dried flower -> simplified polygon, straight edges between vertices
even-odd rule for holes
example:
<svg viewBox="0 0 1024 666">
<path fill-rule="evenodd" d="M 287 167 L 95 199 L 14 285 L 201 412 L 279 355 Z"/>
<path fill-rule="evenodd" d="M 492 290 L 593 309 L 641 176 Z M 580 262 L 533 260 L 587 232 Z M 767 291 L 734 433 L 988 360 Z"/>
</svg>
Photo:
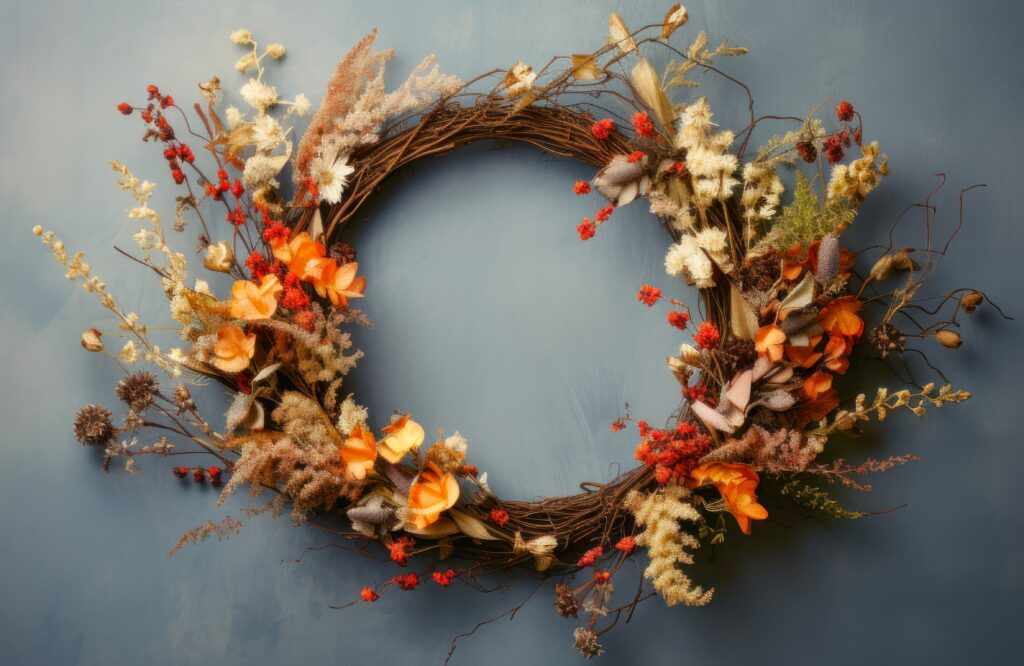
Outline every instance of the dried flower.
<svg viewBox="0 0 1024 666">
<path fill-rule="evenodd" d="M 630 536 L 625 536 L 618 541 L 615 547 L 617 549 L 628 555 L 636 548 L 636 541 L 634 537 Z"/>
<path fill-rule="evenodd" d="M 589 660 L 602 654 L 603 652 L 602 646 L 598 643 L 596 634 L 592 631 L 583 627 L 578 627 L 574 632 L 574 647 L 582 657 Z"/>
<path fill-rule="evenodd" d="M 685 330 L 689 320 L 689 314 L 684 311 L 670 311 L 667 315 L 667 320 L 670 325 L 680 330 Z"/>
<path fill-rule="evenodd" d="M 380 596 L 376 591 L 369 587 L 363 587 L 360 593 L 361 599 L 366 602 L 373 602 L 378 600 Z"/>
<path fill-rule="evenodd" d="M 214 349 L 215 358 L 214 365 L 225 372 L 236 373 L 246 369 L 255 353 L 256 335 L 251 333 L 247 335 L 242 329 L 236 326 L 225 326 L 218 329 Z"/>
<path fill-rule="evenodd" d="M 195 407 L 195 405 L 188 387 L 184 384 L 179 384 L 174 391 L 172 395 L 172 399 L 179 410 L 183 412 L 190 410 Z"/>
<path fill-rule="evenodd" d="M 721 336 L 717 326 L 710 322 L 704 321 L 699 326 L 697 332 L 694 336 L 694 341 L 701 349 L 713 349 L 718 346 Z"/>
<path fill-rule="evenodd" d="M 843 100 L 836 106 L 836 111 L 837 119 L 842 122 L 848 122 L 853 119 L 855 111 L 853 106 L 849 101 Z"/>
<path fill-rule="evenodd" d="M 503 509 L 496 509 L 491 510 L 489 514 L 490 520 L 500 527 L 503 527 L 509 521 L 509 515 L 507 511 Z"/>
<path fill-rule="evenodd" d="M 339 449 L 339 456 L 346 469 L 347 473 L 357 480 L 363 480 L 367 475 L 373 469 L 377 454 L 376 441 L 372 432 L 356 426 L 351 431 L 344 443 Z"/>
<path fill-rule="evenodd" d="M 81 444 L 106 445 L 114 435 L 115 430 L 111 420 L 112 414 L 111 410 L 99 405 L 89 404 L 79 410 L 76 414 L 73 426 L 76 438 Z"/>
<path fill-rule="evenodd" d="M 577 563 L 577 567 L 593 566 L 597 559 L 603 555 L 603 547 L 599 545 L 586 551 L 580 558 Z"/>
<path fill-rule="evenodd" d="M 452 474 L 443 472 L 434 465 L 428 464 L 420 473 L 410 489 L 408 499 L 409 522 L 414 526 L 420 529 L 425 528 L 438 520 L 442 512 L 452 507 L 458 499 L 460 490 L 457 480 Z"/>
<path fill-rule="evenodd" d="M 983 303 L 984 299 L 983 295 L 978 292 L 974 291 L 963 295 L 960 299 L 960 306 L 966 314 L 972 314 Z"/>
<path fill-rule="evenodd" d="M 347 184 L 348 176 L 354 173 L 354 168 L 348 165 L 346 157 L 333 160 L 323 157 L 317 157 L 311 162 L 310 169 L 312 175 L 315 180 L 321 200 L 331 204 L 340 202 L 343 191 Z"/>
<path fill-rule="evenodd" d="M 450 568 L 443 572 L 433 572 L 432 577 L 436 584 L 442 587 L 450 587 L 452 579 L 456 577 L 456 572 Z"/>
<path fill-rule="evenodd" d="M 104 348 L 102 341 L 102 333 L 93 327 L 84 331 L 81 336 L 81 343 L 82 347 L 91 352 L 102 352 Z"/>
<path fill-rule="evenodd" d="M 579 180 L 575 182 L 573 190 L 576 195 L 585 195 L 591 193 L 591 187 L 589 182 L 583 180 Z"/>
<path fill-rule="evenodd" d="M 419 448 L 425 438 L 425 433 L 421 425 L 410 418 L 411 414 L 404 414 L 390 425 L 382 429 L 386 436 L 380 441 L 379 450 L 381 457 L 393 464 L 397 464 L 409 450 Z"/>
<path fill-rule="evenodd" d="M 757 474 L 749 465 L 717 462 L 700 465 L 692 471 L 688 485 L 697 486 L 710 483 L 717 487 L 727 507 L 737 521 L 743 534 L 750 534 L 751 520 L 764 520 L 768 515 L 767 510 L 757 502 L 755 490 L 759 482 Z"/>
<path fill-rule="evenodd" d="M 230 311 L 231 316 L 236 319 L 253 320 L 271 319 L 278 306 L 277 296 L 284 288 L 274 273 L 264 275 L 259 285 L 247 280 L 238 280 L 233 283 Z"/>
<path fill-rule="evenodd" d="M 588 240 L 594 237 L 596 230 L 596 225 L 588 218 L 584 218 L 582 222 L 576 227 L 577 232 L 581 240 Z"/>
<path fill-rule="evenodd" d="M 118 399 L 127 404 L 130 408 L 139 413 L 143 412 L 152 404 L 159 389 L 159 385 L 155 376 L 147 372 L 137 372 L 126 376 L 119 381 L 115 388 L 115 394 Z"/>
<path fill-rule="evenodd" d="M 234 256 L 230 245 L 224 241 L 220 241 L 207 246 L 204 258 L 204 267 L 211 271 L 227 273 L 231 271 L 234 261 Z"/>
<path fill-rule="evenodd" d="M 591 131 L 594 136 L 599 139 L 606 139 L 615 131 L 615 125 L 613 120 L 609 118 L 605 118 L 592 124 Z"/>
<path fill-rule="evenodd" d="M 633 114 L 631 120 L 635 133 L 639 136 L 646 138 L 652 138 L 655 133 L 655 128 L 647 113 L 641 111 Z"/>
<path fill-rule="evenodd" d="M 661 289 L 647 284 L 643 284 L 637 294 L 637 299 L 649 307 L 653 306 L 661 297 Z"/>
<path fill-rule="evenodd" d="M 557 583 L 555 586 L 555 598 L 554 603 L 557 613 L 563 617 L 571 617 L 576 618 L 581 607 L 578 599 L 575 593 L 570 586 L 564 583 Z"/>
</svg>

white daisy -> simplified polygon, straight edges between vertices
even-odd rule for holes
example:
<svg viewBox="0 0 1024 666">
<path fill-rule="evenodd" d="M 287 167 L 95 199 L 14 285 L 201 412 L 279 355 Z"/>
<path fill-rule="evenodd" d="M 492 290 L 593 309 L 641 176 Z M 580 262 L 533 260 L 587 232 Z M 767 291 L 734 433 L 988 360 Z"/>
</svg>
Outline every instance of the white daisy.
<svg viewBox="0 0 1024 666">
<path fill-rule="evenodd" d="M 319 155 L 311 164 L 311 173 L 316 181 L 321 200 L 331 204 L 338 203 L 347 184 L 347 177 L 354 172 L 353 168 L 347 164 L 347 156 L 331 161 Z"/>
</svg>

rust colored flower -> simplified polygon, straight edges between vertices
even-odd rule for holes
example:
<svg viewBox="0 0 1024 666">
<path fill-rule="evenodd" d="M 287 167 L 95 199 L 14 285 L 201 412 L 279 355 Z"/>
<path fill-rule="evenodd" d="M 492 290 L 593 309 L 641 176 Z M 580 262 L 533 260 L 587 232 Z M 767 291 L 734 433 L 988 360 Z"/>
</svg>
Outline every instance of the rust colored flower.
<svg viewBox="0 0 1024 666">
<path fill-rule="evenodd" d="M 843 100 L 836 106 L 836 111 L 837 119 L 842 122 L 848 122 L 853 119 L 855 110 L 852 104 L 848 100 Z"/>
<path fill-rule="evenodd" d="M 437 521 L 440 517 L 441 513 L 452 507 L 458 499 L 460 490 L 457 480 L 452 474 L 443 472 L 435 464 L 429 463 L 426 467 L 422 470 L 410 488 L 408 498 L 409 522 L 418 529 L 423 529 Z"/>
<path fill-rule="evenodd" d="M 652 138 L 655 132 L 655 128 L 647 113 L 645 112 L 637 112 L 632 115 L 631 121 L 634 129 L 637 135 L 647 138 Z"/>
<path fill-rule="evenodd" d="M 862 309 L 862 303 L 854 296 L 844 296 L 830 301 L 819 313 L 819 323 L 832 337 L 841 335 L 856 339 L 863 333 L 864 322 L 856 313 Z"/>
<path fill-rule="evenodd" d="M 743 464 L 719 462 L 702 464 L 691 472 L 688 486 L 693 487 L 712 483 L 719 491 L 728 509 L 736 520 L 742 532 L 749 535 L 751 527 L 751 520 L 765 520 L 768 515 L 767 510 L 757 502 L 756 489 L 759 483 L 759 477 L 752 467 Z"/>
<path fill-rule="evenodd" d="M 339 449 L 339 456 L 349 475 L 356 480 L 363 480 L 373 469 L 377 454 L 376 440 L 372 432 L 356 426 Z"/>
<path fill-rule="evenodd" d="M 780 327 L 774 324 L 770 324 L 760 328 L 755 337 L 755 350 L 761 355 L 766 357 L 773 363 L 780 361 L 783 357 L 786 334 Z"/>
<path fill-rule="evenodd" d="M 578 195 L 585 195 L 591 193 L 591 186 L 589 182 L 582 180 L 577 180 L 574 185 L 574 193 Z"/>
<path fill-rule="evenodd" d="M 826 372 L 818 370 L 814 373 L 805 379 L 802 386 L 802 394 L 811 400 L 815 400 L 819 395 L 831 389 L 832 385 L 832 376 Z"/>
<path fill-rule="evenodd" d="M 380 597 L 378 593 L 370 587 L 364 587 L 361 591 L 360 595 L 363 601 L 368 602 L 372 602 L 377 601 Z"/>
<path fill-rule="evenodd" d="M 681 330 L 685 330 L 689 319 L 689 314 L 684 311 L 670 311 L 667 315 L 667 320 L 670 325 Z"/>
<path fill-rule="evenodd" d="M 394 464 L 398 463 L 405 454 L 411 449 L 418 449 L 425 437 L 425 433 L 421 425 L 411 419 L 409 414 L 405 414 L 390 425 L 382 429 L 386 436 L 381 441 L 379 447 L 379 454 L 386 460 Z"/>
<path fill-rule="evenodd" d="M 226 372 L 235 373 L 245 370 L 255 353 L 256 335 L 251 333 L 247 335 L 239 326 L 224 326 L 217 331 L 214 349 L 215 358 L 213 363 L 217 368 Z"/>
<path fill-rule="evenodd" d="M 803 402 L 797 406 L 793 413 L 797 424 L 802 427 L 812 422 L 818 421 L 825 417 L 837 407 L 839 403 L 838 392 L 834 389 L 828 389 L 818 395 L 815 399 Z"/>
<path fill-rule="evenodd" d="M 436 584 L 442 587 L 450 587 L 452 579 L 456 577 L 456 572 L 450 568 L 443 572 L 433 572 L 432 577 Z"/>
<path fill-rule="evenodd" d="M 596 225 L 588 218 L 584 218 L 582 222 L 576 227 L 578 233 L 581 240 L 588 240 L 594 236 L 596 232 Z"/>
<path fill-rule="evenodd" d="M 504 527 L 504 526 L 510 518 L 508 512 L 502 509 L 492 509 L 489 514 L 490 520 L 500 527 Z"/>
<path fill-rule="evenodd" d="M 233 283 L 230 313 L 233 318 L 251 320 L 268 319 L 272 317 L 277 307 L 277 294 L 284 290 L 276 275 L 271 273 L 263 276 L 259 285 L 247 280 L 238 280 Z"/>
<path fill-rule="evenodd" d="M 603 547 L 599 545 L 586 551 L 577 562 L 577 566 L 582 567 L 595 565 L 597 559 L 603 555 Z"/>
</svg>

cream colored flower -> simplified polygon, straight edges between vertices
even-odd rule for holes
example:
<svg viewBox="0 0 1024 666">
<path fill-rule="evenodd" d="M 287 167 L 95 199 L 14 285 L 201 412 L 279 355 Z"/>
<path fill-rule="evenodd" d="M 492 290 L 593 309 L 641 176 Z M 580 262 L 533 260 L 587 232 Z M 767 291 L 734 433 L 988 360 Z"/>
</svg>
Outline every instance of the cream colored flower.
<svg viewBox="0 0 1024 666">
<path fill-rule="evenodd" d="M 204 266 L 209 270 L 217 272 L 229 273 L 234 263 L 234 257 L 232 249 L 228 243 L 224 241 L 220 241 L 207 247 L 204 259 Z"/>
<path fill-rule="evenodd" d="M 244 29 L 239 29 L 230 33 L 230 40 L 234 43 L 243 45 L 252 43 L 253 39 L 252 33 L 248 30 Z"/>
<path fill-rule="evenodd" d="M 285 137 L 285 131 L 274 117 L 266 114 L 262 114 L 255 117 L 251 123 L 252 135 L 252 141 L 255 145 L 256 149 L 260 151 L 270 151 L 284 141 Z"/>
<path fill-rule="evenodd" d="M 272 43 L 266 47 L 266 53 L 275 60 L 279 60 L 286 55 L 286 48 L 283 44 L 277 43 Z"/>
<path fill-rule="evenodd" d="M 132 340 L 128 340 L 122 348 L 120 352 L 120 358 L 127 364 L 132 364 L 138 361 L 139 357 L 139 353 L 134 343 Z"/>
<path fill-rule="evenodd" d="M 225 111 L 225 118 L 229 128 L 233 129 L 239 125 L 244 120 L 243 115 L 235 106 L 229 106 Z"/>
<path fill-rule="evenodd" d="M 332 162 L 326 158 L 319 156 L 311 162 L 311 172 L 316 181 L 321 200 L 331 204 L 338 203 L 347 184 L 347 177 L 354 172 L 353 168 L 347 164 L 347 157 L 340 158 Z"/>
<path fill-rule="evenodd" d="M 380 452 L 381 457 L 392 463 L 398 463 L 408 451 L 418 449 L 425 438 L 425 432 L 420 424 L 411 420 L 409 414 L 405 414 L 390 425 L 382 429 L 388 435 L 379 442 Z"/>
<path fill-rule="evenodd" d="M 255 53 L 250 51 L 246 53 L 237 60 L 235 64 L 235 69 L 240 72 L 245 72 L 257 66 L 257 59 Z"/>
<path fill-rule="evenodd" d="M 524 93 L 529 91 L 537 76 L 532 68 L 521 61 L 519 61 L 509 70 L 504 80 L 506 87 L 506 93 L 508 97 L 516 97 Z"/>
<path fill-rule="evenodd" d="M 260 113 L 264 113 L 278 102 L 277 89 L 256 79 L 250 79 L 239 91 L 241 95 L 246 102 Z"/>
<path fill-rule="evenodd" d="M 311 102 L 304 94 L 300 93 L 295 98 L 293 104 L 293 108 L 296 114 L 301 117 L 305 116 L 309 111 L 311 107 Z"/>
</svg>

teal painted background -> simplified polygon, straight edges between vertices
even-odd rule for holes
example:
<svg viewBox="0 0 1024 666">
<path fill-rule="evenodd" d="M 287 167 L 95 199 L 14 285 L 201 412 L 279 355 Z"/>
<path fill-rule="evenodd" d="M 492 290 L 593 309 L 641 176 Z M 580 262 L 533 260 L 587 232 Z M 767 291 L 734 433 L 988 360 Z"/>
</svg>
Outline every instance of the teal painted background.
<svg viewBox="0 0 1024 666">
<path fill-rule="evenodd" d="M 239 86 L 228 31 L 243 26 L 291 51 L 270 75 L 285 95 L 304 91 L 315 103 L 336 61 L 371 27 L 380 27 L 380 44 L 396 48 L 393 82 L 432 51 L 446 70 L 464 77 L 521 59 L 538 66 L 554 53 L 586 52 L 604 37 L 606 13 L 618 9 L 633 26 L 661 20 L 668 2 L 444 2 L 4 3 L 0 68 L 0 267 L 0 369 L 0 655 L 7 664 L 440 663 L 453 635 L 517 603 L 527 588 L 484 596 L 462 589 L 422 591 L 339 612 L 326 608 L 393 574 L 390 568 L 332 549 L 304 552 L 329 540 L 280 520 L 256 520 L 229 542 L 188 548 L 170 562 L 164 556 L 181 533 L 209 517 L 220 518 L 213 491 L 179 483 L 160 460 L 144 460 L 142 475 L 102 474 L 96 454 L 74 443 L 68 423 L 85 401 L 111 402 L 115 368 L 77 348 L 78 332 L 101 321 L 101 308 L 67 282 L 28 230 L 37 223 L 58 230 L 145 319 L 157 322 L 165 307 L 138 268 L 112 252 L 134 232 L 106 161 L 115 156 L 159 185 L 156 203 L 166 210 L 173 192 L 158 151 L 138 140 L 139 126 L 113 110 L 122 99 L 139 99 L 151 81 L 183 101 L 192 99 L 195 82 L 219 73 L 229 89 Z M 662 363 L 680 341 L 657 313 L 635 303 L 640 282 L 669 283 L 660 268 L 667 237 L 640 206 L 622 211 L 586 245 L 575 238 L 574 226 L 595 204 L 569 195 L 570 184 L 590 170 L 524 148 L 475 149 L 406 171 L 352 231 L 370 287 L 364 306 L 378 327 L 358 340 L 368 356 L 350 384 L 378 418 L 397 406 L 414 412 L 427 428 L 460 429 L 498 493 L 525 498 L 572 491 L 581 480 L 605 480 L 630 462 L 633 438 L 607 429 L 626 401 L 637 416 L 660 420 L 673 406 L 677 388 Z M 1019 327 L 981 314 L 967 326 L 963 349 L 932 354 L 954 380 L 976 393 L 967 405 L 930 414 L 919 422 L 900 417 L 844 453 L 914 452 L 925 461 L 876 478 L 873 494 L 849 499 L 875 511 L 910 502 L 905 510 L 845 526 L 759 524 L 751 538 L 732 537 L 713 563 L 701 562 L 695 575 L 719 590 L 708 609 L 667 609 L 657 600 L 642 605 L 631 624 L 607 635 L 605 663 L 898 663 L 919 664 L 1012 661 L 1024 626 L 1024 526 L 1019 499 L 1022 467 Z M 708 2 L 689 2 L 691 26 L 749 47 L 752 55 L 726 63 L 730 72 L 751 85 L 761 113 L 802 113 L 826 96 L 851 99 L 865 116 L 866 138 L 878 138 L 890 156 L 894 174 L 865 207 L 849 241 L 855 247 L 875 240 L 900 208 L 923 197 L 940 169 L 952 184 L 938 199 L 947 225 L 954 221 L 956 188 L 981 181 L 990 186 L 969 198 L 968 223 L 934 288 L 945 291 L 966 281 L 985 288 L 1010 311 L 1024 313 L 1020 274 L 1022 27 L 1024 4 L 1009 2 Z M 546 589 L 512 622 L 497 622 L 461 644 L 455 664 L 574 664 L 570 622 L 554 615 Z M 705 88 L 724 127 L 743 121 L 742 98 L 713 82 Z M 679 285 L 668 291 L 691 301 L 695 294 Z"/>
</svg>

